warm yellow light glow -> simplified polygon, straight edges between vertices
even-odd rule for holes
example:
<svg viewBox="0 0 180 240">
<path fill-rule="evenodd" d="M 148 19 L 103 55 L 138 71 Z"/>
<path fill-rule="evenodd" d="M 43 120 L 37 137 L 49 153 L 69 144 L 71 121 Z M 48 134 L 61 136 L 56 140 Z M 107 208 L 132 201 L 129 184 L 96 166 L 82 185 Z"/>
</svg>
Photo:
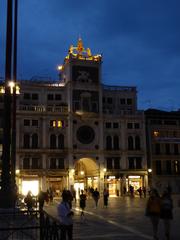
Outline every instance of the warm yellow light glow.
<svg viewBox="0 0 180 240">
<path fill-rule="evenodd" d="M 115 179 L 115 176 L 109 176 L 109 179 Z"/>
<path fill-rule="evenodd" d="M 63 69 L 63 65 L 58 65 L 57 69 L 60 71 Z"/>
<path fill-rule="evenodd" d="M 18 169 L 16 169 L 16 174 L 19 174 L 20 172 L 20 170 Z"/>
<path fill-rule="evenodd" d="M 5 91 L 4 87 L 0 87 L 0 93 L 3 94 L 5 93 Z"/>
<path fill-rule="evenodd" d="M 28 191 L 31 191 L 34 196 L 37 196 L 39 191 L 39 184 L 38 180 L 33 180 L 25 181 L 26 180 L 22 181 L 22 193 L 23 195 L 27 195 Z"/>
<path fill-rule="evenodd" d="M 75 170 L 73 169 L 71 169 L 72 174 L 74 174 Z"/>
<path fill-rule="evenodd" d="M 157 137 L 159 136 L 159 131 L 154 131 L 153 134 L 156 138 Z"/>
<path fill-rule="evenodd" d="M 138 179 L 141 177 L 139 176 L 130 176 L 127 178 L 132 179 L 136 179 L 134 178 Z"/>
<path fill-rule="evenodd" d="M 58 120 L 58 127 L 61 128 L 62 128 L 62 121 Z"/>
<path fill-rule="evenodd" d="M 84 175 L 84 171 L 81 171 L 80 174 L 83 175 Z"/>
<path fill-rule="evenodd" d="M 152 169 L 148 169 L 148 172 L 151 173 L 152 171 Z"/>
<path fill-rule="evenodd" d="M 20 88 L 17 84 L 16 86 L 16 94 L 19 95 L 20 93 Z"/>
<path fill-rule="evenodd" d="M 105 172 L 108 170 L 105 168 L 102 170 Z"/>
<path fill-rule="evenodd" d="M 10 81 L 9 80 L 8 85 L 10 88 L 14 88 L 15 86 L 15 82 L 14 81 Z"/>
<path fill-rule="evenodd" d="M 53 120 L 53 127 L 56 127 L 56 122 L 57 121 Z"/>
</svg>

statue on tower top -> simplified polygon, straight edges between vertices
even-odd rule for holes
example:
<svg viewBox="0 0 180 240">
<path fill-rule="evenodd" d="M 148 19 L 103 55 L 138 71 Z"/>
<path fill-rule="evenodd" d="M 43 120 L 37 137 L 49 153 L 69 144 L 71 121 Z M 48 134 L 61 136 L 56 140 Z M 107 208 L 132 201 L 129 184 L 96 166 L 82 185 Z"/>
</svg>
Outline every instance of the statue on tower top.
<svg viewBox="0 0 180 240">
<path fill-rule="evenodd" d="M 80 60 L 88 60 L 97 61 L 101 61 L 102 56 L 100 55 L 92 55 L 90 48 L 85 49 L 83 45 L 83 41 L 82 41 L 81 37 L 78 38 L 77 47 L 74 47 L 72 44 L 69 49 L 68 54 L 65 59 L 68 60 L 70 57 L 79 59 Z"/>
<path fill-rule="evenodd" d="M 79 53 L 80 54 L 85 50 L 83 46 L 83 42 L 81 38 L 79 37 L 77 45 L 77 50 Z"/>
</svg>

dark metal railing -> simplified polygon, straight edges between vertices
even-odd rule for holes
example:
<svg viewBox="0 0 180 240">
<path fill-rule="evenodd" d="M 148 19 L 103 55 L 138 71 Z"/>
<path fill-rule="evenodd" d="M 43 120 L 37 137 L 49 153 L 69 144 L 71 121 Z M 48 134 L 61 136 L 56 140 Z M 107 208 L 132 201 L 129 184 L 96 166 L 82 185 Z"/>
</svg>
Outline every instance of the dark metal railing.
<svg viewBox="0 0 180 240">
<path fill-rule="evenodd" d="M 46 212 L 37 210 L 28 211 L 26 210 L 15 210 L 9 211 L 5 210 L 7 211 L 0 212 L 0 240 L 55 240 L 62 240 L 60 235 L 61 231 L 61 227 L 58 221 L 54 218 L 47 214 Z"/>
</svg>

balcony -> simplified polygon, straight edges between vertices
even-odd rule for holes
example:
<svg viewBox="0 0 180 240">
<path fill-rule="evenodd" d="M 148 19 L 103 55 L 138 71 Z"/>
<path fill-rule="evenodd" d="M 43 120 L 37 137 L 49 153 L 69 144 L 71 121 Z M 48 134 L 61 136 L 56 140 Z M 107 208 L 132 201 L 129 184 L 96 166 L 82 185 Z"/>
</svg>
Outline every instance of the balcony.
<svg viewBox="0 0 180 240">
<path fill-rule="evenodd" d="M 53 112 L 58 113 L 56 112 L 61 113 L 67 113 L 68 111 L 68 107 L 66 106 L 52 106 L 36 105 L 20 105 L 18 106 L 17 107 L 17 111 L 27 111 L 31 112 L 29 111 L 34 112 L 51 112 L 51 113 Z"/>
</svg>

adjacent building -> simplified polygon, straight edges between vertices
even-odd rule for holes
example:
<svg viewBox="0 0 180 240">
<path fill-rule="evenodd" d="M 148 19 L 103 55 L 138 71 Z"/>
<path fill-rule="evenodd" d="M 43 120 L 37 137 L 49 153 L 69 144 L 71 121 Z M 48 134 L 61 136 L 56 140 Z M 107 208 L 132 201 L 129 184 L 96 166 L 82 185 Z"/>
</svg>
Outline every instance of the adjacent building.
<svg viewBox="0 0 180 240">
<path fill-rule="evenodd" d="M 155 109 L 149 109 L 145 111 L 146 121 L 146 126 L 147 148 L 147 160 L 148 168 L 153 170 L 148 174 L 151 179 L 151 184 L 161 190 L 163 190 L 164 187 L 169 186 L 171 187 L 173 192 L 180 192 L 180 111 L 174 111 L 168 112 Z"/>
</svg>

